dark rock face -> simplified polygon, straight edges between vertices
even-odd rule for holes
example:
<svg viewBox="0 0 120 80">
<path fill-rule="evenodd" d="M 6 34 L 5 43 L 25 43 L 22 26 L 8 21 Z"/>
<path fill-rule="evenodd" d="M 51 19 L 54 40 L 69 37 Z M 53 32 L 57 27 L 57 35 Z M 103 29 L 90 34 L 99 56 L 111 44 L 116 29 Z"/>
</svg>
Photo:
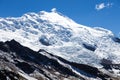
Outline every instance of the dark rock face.
<svg viewBox="0 0 120 80">
<path fill-rule="evenodd" d="M 24 78 L 18 74 L 11 71 L 4 70 L 0 70 L 0 80 L 28 80 Z M 6 76 L 7 76 L 7 77 L 6 78 Z"/>
<path fill-rule="evenodd" d="M 111 61 L 106 59 L 102 59 L 101 62 L 101 63 L 104 67 L 106 69 L 112 69 L 111 64 L 113 63 Z"/>
<path fill-rule="evenodd" d="M 120 43 L 120 38 L 116 37 L 113 38 L 113 39 L 115 42 Z"/>
<path fill-rule="evenodd" d="M 103 60 L 102 58 L 101 63 L 104 67 L 104 68 L 108 70 L 108 69 L 112 69 L 112 68 L 120 70 L 120 64 L 113 64 L 110 60 L 104 59 Z"/>
<path fill-rule="evenodd" d="M 2 42 L 0 42 L 0 49 L 5 52 L 9 52 L 9 46 Z"/>
<path fill-rule="evenodd" d="M 84 42 L 83 46 L 87 49 L 93 51 L 97 50 L 96 49 L 96 46 L 93 46 L 89 44 L 85 44 Z"/>
<path fill-rule="evenodd" d="M 26 73 L 29 74 L 34 72 L 35 68 L 33 67 L 31 67 L 33 66 L 25 62 L 21 62 L 17 61 L 17 62 L 18 63 L 14 64 Z"/>
<path fill-rule="evenodd" d="M 21 45 L 17 42 L 15 40 L 11 40 L 4 43 L 2 42 L 0 42 L 0 80 L 7 80 L 8 77 L 11 80 L 25 80 L 27 79 L 23 76 L 18 73 L 20 73 L 24 74 L 30 77 L 40 80 L 46 80 L 44 79 L 53 80 L 63 80 L 67 78 L 67 79 L 72 80 L 79 80 L 77 79 L 83 80 L 87 80 L 86 78 L 90 77 L 93 78 L 97 78 L 97 77 L 103 80 L 112 79 L 112 77 L 111 76 L 106 74 L 102 72 L 98 69 L 94 67 L 82 64 L 74 63 L 75 62 L 70 62 L 62 58 L 49 53 L 46 51 L 42 49 L 41 49 L 37 52 L 34 51 L 28 48 Z M 76 72 L 80 73 L 82 75 L 77 74 Z M 84 77 L 85 76 L 87 77 Z"/>
</svg>

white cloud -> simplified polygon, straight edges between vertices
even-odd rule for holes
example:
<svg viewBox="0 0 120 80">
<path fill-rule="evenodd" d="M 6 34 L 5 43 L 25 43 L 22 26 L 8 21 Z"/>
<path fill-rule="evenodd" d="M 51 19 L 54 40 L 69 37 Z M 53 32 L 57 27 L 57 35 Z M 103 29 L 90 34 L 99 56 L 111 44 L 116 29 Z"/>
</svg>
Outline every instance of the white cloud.
<svg viewBox="0 0 120 80">
<path fill-rule="evenodd" d="M 103 3 L 99 4 L 97 4 L 95 8 L 96 10 L 100 10 L 104 8 L 105 8 L 105 4 Z"/>
<path fill-rule="evenodd" d="M 106 7 L 110 7 L 109 8 L 113 6 L 113 3 L 108 3 L 107 2 Z"/>
<path fill-rule="evenodd" d="M 113 3 L 109 3 L 105 4 L 106 3 L 99 3 L 101 4 L 96 4 L 95 9 L 99 11 L 100 10 L 101 10 L 105 8 L 109 8 L 113 6 Z"/>
</svg>

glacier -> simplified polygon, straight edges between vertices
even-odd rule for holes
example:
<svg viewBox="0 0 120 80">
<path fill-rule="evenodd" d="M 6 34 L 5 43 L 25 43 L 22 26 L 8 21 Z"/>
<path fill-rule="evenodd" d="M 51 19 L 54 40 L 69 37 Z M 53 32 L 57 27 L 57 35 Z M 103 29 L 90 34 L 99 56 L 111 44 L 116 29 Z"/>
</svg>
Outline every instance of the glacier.
<svg viewBox="0 0 120 80">
<path fill-rule="evenodd" d="M 112 31 L 102 28 L 98 27 L 90 27 L 79 24 L 74 21 L 68 17 L 54 10 L 49 11 L 51 12 L 41 11 L 37 13 L 31 12 L 27 13 L 20 17 L 12 17 L 0 18 L 0 41 L 9 41 L 13 39 L 14 39 L 23 45 L 28 47 L 36 51 L 39 51 L 39 49 L 43 49 L 53 54 L 61 57 L 70 61 L 85 64 L 89 64 L 89 65 L 101 68 L 103 66 L 100 64 L 102 59 L 106 59 L 112 61 L 112 63 L 116 64 L 120 64 L 120 45 L 119 41 L 116 41 L 116 37 L 112 32 Z"/>
</svg>

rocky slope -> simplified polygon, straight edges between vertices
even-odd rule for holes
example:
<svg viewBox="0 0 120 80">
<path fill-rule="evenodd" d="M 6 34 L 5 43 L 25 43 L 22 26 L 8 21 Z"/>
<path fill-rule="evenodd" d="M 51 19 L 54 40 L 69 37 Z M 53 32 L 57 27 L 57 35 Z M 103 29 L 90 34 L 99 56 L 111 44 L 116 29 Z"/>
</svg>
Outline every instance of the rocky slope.
<svg viewBox="0 0 120 80">
<path fill-rule="evenodd" d="M 32 50 L 28 48 L 23 46 L 14 40 L 10 40 L 12 41 L 2 42 L 0 42 L 0 80 L 67 80 L 65 79 L 72 80 L 94 80 L 92 79 L 99 80 L 110 80 L 108 79 L 114 80 L 118 80 L 120 79 L 116 76 L 108 72 L 104 72 L 94 67 L 88 65 L 75 63 L 73 62 L 68 61 L 62 58 L 49 53 L 46 51 L 42 49 L 41 49 L 38 51 L 37 52 Z"/>
</svg>

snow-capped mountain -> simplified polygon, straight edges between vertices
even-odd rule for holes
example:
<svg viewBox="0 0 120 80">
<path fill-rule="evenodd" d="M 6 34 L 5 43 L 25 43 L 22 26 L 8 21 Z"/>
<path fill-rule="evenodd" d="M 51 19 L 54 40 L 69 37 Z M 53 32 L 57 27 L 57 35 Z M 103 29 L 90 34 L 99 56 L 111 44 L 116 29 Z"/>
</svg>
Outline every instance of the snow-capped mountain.
<svg viewBox="0 0 120 80">
<path fill-rule="evenodd" d="M 37 51 L 40 49 L 44 49 L 53 54 L 61 57 L 70 61 L 85 64 L 87 64 L 98 67 L 102 67 L 102 65 L 100 64 L 103 59 L 111 61 L 114 64 L 120 64 L 120 39 L 114 36 L 114 34 L 110 31 L 109 30 L 97 27 L 93 28 L 81 25 L 77 23 L 71 19 L 54 10 L 50 11 L 52 12 L 41 11 L 38 13 L 32 13 L 34 12 L 24 14 L 23 16 L 14 18 L 15 17 L 0 18 L 0 41 L 6 41 L 14 39 L 19 42 L 23 45 L 28 47 L 36 51 Z"/>
</svg>

